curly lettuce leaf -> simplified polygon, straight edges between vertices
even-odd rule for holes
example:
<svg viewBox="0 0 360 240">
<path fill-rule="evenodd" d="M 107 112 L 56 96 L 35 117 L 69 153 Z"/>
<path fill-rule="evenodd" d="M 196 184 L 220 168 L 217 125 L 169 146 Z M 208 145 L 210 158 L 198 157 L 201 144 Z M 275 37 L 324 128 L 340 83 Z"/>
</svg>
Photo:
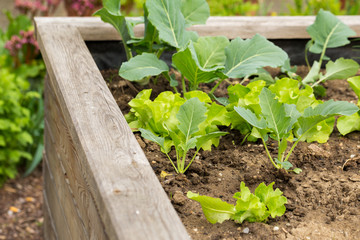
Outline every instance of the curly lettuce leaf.
<svg viewBox="0 0 360 240">
<path fill-rule="evenodd" d="M 285 212 L 285 205 L 287 201 L 286 197 L 282 196 L 283 193 L 277 188 L 274 192 L 273 188 L 274 182 L 266 186 L 263 182 L 255 189 L 255 194 L 251 193 L 248 187 L 246 187 L 244 182 L 241 182 L 240 187 L 240 192 L 235 193 L 233 196 L 237 201 L 235 206 L 224 201 L 218 198 L 214 198 L 197 194 L 190 191 L 187 193 L 187 197 L 200 203 L 206 218 L 212 224 L 224 222 L 226 220 L 233 220 L 240 223 L 244 221 L 253 222 L 263 222 L 267 221 L 269 216 L 273 217 L 282 216 Z"/>
<path fill-rule="evenodd" d="M 356 131 L 360 131 L 360 110 L 352 115 L 348 116 L 344 116 L 340 117 L 337 121 L 337 127 L 339 131 L 342 135 L 345 135 L 351 132 Z M 357 77 L 352 77 L 347 80 L 350 86 L 353 89 L 359 100 L 360 98 L 360 76 L 355 76 Z M 360 99 L 356 105 L 360 106 Z"/>
</svg>

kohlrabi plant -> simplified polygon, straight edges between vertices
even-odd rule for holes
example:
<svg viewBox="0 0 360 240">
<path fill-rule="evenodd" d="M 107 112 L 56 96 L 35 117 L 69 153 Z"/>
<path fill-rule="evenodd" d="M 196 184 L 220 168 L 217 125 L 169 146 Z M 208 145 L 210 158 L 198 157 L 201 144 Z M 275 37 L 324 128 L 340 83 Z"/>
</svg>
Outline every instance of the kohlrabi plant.
<svg viewBox="0 0 360 240">
<path fill-rule="evenodd" d="M 344 115 L 348 116 L 353 114 L 359 110 L 359 108 L 353 104 L 345 101 L 340 101 L 336 102 L 332 100 L 319 104 L 314 107 L 311 106 L 306 108 L 303 112 L 298 111 L 296 104 L 281 103 L 276 99 L 276 95 L 267 88 L 263 88 L 259 96 L 259 103 L 261 110 L 260 114 L 257 114 L 252 110 L 241 107 L 234 107 L 235 111 L 249 124 L 253 127 L 253 133 L 259 137 L 262 141 L 268 157 L 273 165 L 277 169 L 283 169 L 293 171 L 300 174 L 301 170 L 300 168 L 290 169 L 294 166 L 288 161 L 294 149 L 299 142 L 304 140 L 307 136 L 312 134 L 311 131 L 317 124 L 321 122 L 337 115 Z M 269 137 L 277 141 L 278 152 L 277 157 L 273 158 L 269 151 L 266 143 Z M 294 142 L 288 151 L 288 141 Z M 292 136 L 292 129 L 296 129 L 295 136 Z"/>
<path fill-rule="evenodd" d="M 345 135 L 351 132 L 356 131 L 360 131 L 360 110 L 352 115 L 348 116 L 344 116 L 340 117 L 337 121 L 337 127 L 339 131 L 342 135 Z M 347 80 L 349 84 L 359 99 L 360 99 L 360 80 L 360 76 L 356 76 L 351 78 Z M 357 104 L 360 108 L 360 100 L 359 100 Z"/>
<path fill-rule="evenodd" d="M 190 40 L 196 40 L 199 36 L 194 32 L 186 30 L 186 28 L 196 24 L 204 24 L 209 16 L 209 8 L 206 0 L 147 0 L 144 5 L 144 19 L 136 22 L 132 19 L 127 19 L 120 13 L 120 0 L 103 0 L 104 8 L 94 14 L 100 16 L 103 21 L 110 23 L 116 28 L 120 35 L 127 55 L 128 61 L 120 67 L 119 75 L 128 80 L 132 81 L 136 81 L 142 84 L 146 84 L 151 76 L 162 74 L 171 82 L 171 77 L 167 74 L 168 68 L 165 62 L 159 59 L 163 52 L 166 50 L 182 49 L 187 45 Z M 133 30 L 135 24 L 144 23 L 145 26 L 144 37 L 135 37 Z M 134 57 L 132 56 L 133 52 L 138 54 Z"/>
<path fill-rule="evenodd" d="M 144 38 L 135 38 L 132 33 L 132 25 L 119 13 L 120 1 L 109 1 L 111 5 L 104 3 L 104 8 L 95 14 L 100 15 L 103 21 L 112 23 L 120 33 L 128 56 L 129 61 L 122 64 L 118 74 L 125 79 L 142 84 L 146 84 L 151 76 L 163 75 L 169 81 L 171 86 L 175 87 L 178 83 L 169 73 L 169 67 L 165 62 L 159 59 L 164 50 L 172 49 L 176 51 L 172 58 L 172 64 L 181 74 L 183 92 L 197 90 L 200 83 L 207 83 L 219 80 L 215 87 L 210 91 L 211 95 L 225 78 L 241 78 L 256 73 L 262 68 L 266 66 L 274 67 L 281 66 L 288 57 L 284 51 L 260 35 L 256 35 L 251 39 L 244 40 L 237 38 L 230 42 L 225 36 L 209 37 L 200 37 L 194 32 L 185 29 L 195 24 L 204 24 L 209 16 L 209 8 L 205 0 L 190 1 L 186 0 L 147 0 L 144 6 L 145 10 L 144 20 L 145 24 Z M 139 54 L 132 58 L 131 46 Z M 187 79 L 188 86 L 184 83 Z"/>
<path fill-rule="evenodd" d="M 317 86 L 318 84 L 327 80 L 344 79 L 354 76 L 359 68 L 359 64 L 351 59 L 340 58 L 333 62 L 326 55 L 327 49 L 334 48 L 346 45 L 350 43 L 348 37 L 356 35 L 357 34 L 330 12 L 322 10 L 320 10 L 314 23 L 307 28 L 307 31 L 311 37 L 311 40 L 306 44 L 305 56 L 307 64 L 310 69 L 310 65 L 307 56 L 308 51 L 320 55 L 319 61 L 314 61 L 310 71 L 306 77 L 302 81 L 303 84 L 309 84 L 313 87 Z M 328 60 L 325 69 L 327 73 L 323 74 L 320 71 L 322 64 L 324 60 Z"/>
<path fill-rule="evenodd" d="M 226 115 L 226 111 L 225 107 L 212 102 L 209 96 L 204 92 L 198 91 L 187 92 L 184 96 L 186 98 L 181 98 L 180 94 L 167 91 L 160 94 L 154 101 L 150 100 L 151 89 L 149 90 L 144 90 L 138 94 L 136 98 L 129 102 L 131 108 L 130 113 L 125 115 L 130 127 L 135 131 L 140 131 L 142 136 L 147 139 L 156 143 L 161 147 L 161 151 L 165 153 L 177 173 L 184 173 L 189 167 L 195 158 L 200 149 L 207 150 L 211 150 L 211 145 L 218 146 L 220 137 L 228 133 L 219 131 L 217 125 L 229 125 L 230 123 Z M 176 153 L 176 163 L 169 155 L 169 153 L 173 146 Z M 196 149 L 192 156 L 188 159 L 190 149 Z"/>
<path fill-rule="evenodd" d="M 204 214 L 207 220 L 212 224 L 224 222 L 226 220 L 233 220 L 238 223 L 242 223 L 243 221 L 254 222 L 266 222 L 270 216 L 273 218 L 284 215 L 286 209 L 285 205 L 287 202 L 287 198 L 281 195 L 284 193 L 277 188 L 274 192 L 273 188 L 274 182 L 267 186 L 262 182 L 255 190 L 254 194 L 250 192 L 249 188 L 245 186 L 245 182 L 241 182 L 240 188 L 240 192 L 235 193 L 233 197 L 236 199 L 236 205 L 225 202 L 218 198 L 214 198 L 197 194 L 190 191 L 187 193 L 187 197 L 200 203 Z"/>
</svg>

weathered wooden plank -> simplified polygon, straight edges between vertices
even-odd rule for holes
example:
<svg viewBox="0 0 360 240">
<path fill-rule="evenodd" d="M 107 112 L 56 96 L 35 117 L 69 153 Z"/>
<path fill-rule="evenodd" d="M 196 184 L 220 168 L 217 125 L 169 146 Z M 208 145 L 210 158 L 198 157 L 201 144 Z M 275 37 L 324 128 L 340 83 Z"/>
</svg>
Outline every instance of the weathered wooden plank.
<svg viewBox="0 0 360 240">
<path fill-rule="evenodd" d="M 44 158 L 44 166 L 43 170 L 44 174 L 44 202 L 46 202 L 49 210 L 50 216 L 54 225 L 55 232 L 57 233 L 57 239 L 62 240 L 69 240 L 73 239 L 70 234 L 69 226 L 64 215 L 64 206 L 61 205 L 59 201 L 59 197 L 55 191 L 55 187 L 54 180 L 50 173 L 47 164 L 47 160 L 45 155 Z"/>
<path fill-rule="evenodd" d="M 44 220 L 43 224 L 44 234 L 44 239 L 49 240 L 57 240 L 57 235 L 54 228 L 52 220 L 50 216 L 50 210 L 48 206 L 47 199 L 44 199 L 43 206 L 43 214 Z M 46 195 L 45 190 L 43 194 L 44 195 Z"/>
<path fill-rule="evenodd" d="M 106 232 L 110 239 L 190 239 L 185 229 L 160 184 L 107 87 L 80 34 L 75 27 L 64 25 L 37 25 L 37 35 L 42 54 L 47 67 L 54 93 L 57 98 L 73 143 L 73 147 L 77 149 L 78 158 L 81 163 L 81 173 L 93 198 L 105 228 Z"/>
<path fill-rule="evenodd" d="M 250 38 L 257 33 L 259 33 L 269 39 L 303 39 L 309 38 L 306 28 L 314 22 L 315 18 L 314 16 L 275 16 L 271 17 L 267 16 L 248 17 L 244 16 L 238 16 L 234 17 L 210 17 L 208 20 L 206 25 L 197 25 L 188 29 L 197 31 L 200 36 L 216 36 L 223 35 L 231 39 L 237 37 L 246 38 Z M 36 19 L 37 25 L 46 24 L 67 24 L 76 27 L 80 32 L 84 40 L 88 41 L 115 40 L 120 40 L 119 34 L 116 31 L 110 24 L 103 23 L 100 19 L 95 17 L 79 18 L 45 18 L 37 17 Z M 357 33 L 355 37 L 360 37 L 360 16 L 337 16 Z M 144 27 L 143 25 L 139 25 L 134 28 L 135 35 L 139 36 L 143 35 Z"/>
<path fill-rule="evenodd" d="M 87 188 L 85 180 L 83 179 L 78 165 L 80 161 L 77 156 L 76 151 L 73 147 L 72 141 L 64 119 L 59 107 L 58 103 L 55 98 L 51 93 L 53 92 L 49 84 L 49 81 L 45 81 L 45 109 L 47 109 L 45 116 L 45 128 L 46 134 L 45 145 L 48 162 L 49 167 L 53 173 L 59 195 L 69 198 L 72 202 L 65 204 L 74 209 L 71 216 L 67 216 L 68 222 L 75 221 L 79 228 L 79 233 L 82 229 L 84 232 L 83 239 L 96 239 L 98 240 L 107 239 L 104 232 L 104 228 L 94 203 Z M 56 173 L 62 176 L 55 177 Z M 64 194 L 59 193 L 60 192 L 66 192 Z"/>
<path fill-rule="evenodd" d="M 88 239 L 88 235 L 84 228 L 83 224 L 80 218 L 73 200 L 72 193 L 70 192 L 65 179 L 66 173 L 61 168 L 59 160 L 56 157 L 57 153 L 54 149 L 54 145 L 49 144 L 49 141 L 45 141 L 47 149 L 45 156 L 47 160 L 47 166 L 53 177 L 54 183 L 54 190 L 59 198 L 58 200 L 63 208 L 63 213 L 65 217 L 69 227 L 69 231 L 72 239 Z M 46 128 L 49 125 L 45 125 Z"/>
</svg>

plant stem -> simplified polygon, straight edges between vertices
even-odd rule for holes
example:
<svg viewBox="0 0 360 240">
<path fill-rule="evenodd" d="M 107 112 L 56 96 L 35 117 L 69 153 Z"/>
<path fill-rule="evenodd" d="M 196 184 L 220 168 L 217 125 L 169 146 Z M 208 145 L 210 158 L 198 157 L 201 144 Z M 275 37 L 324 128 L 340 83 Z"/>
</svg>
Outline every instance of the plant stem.
<svg viewBox="0 0 360 240">
<path fill-rule="evenodd" d="M 131 50 L 128 46 L 124 41 L 122 41 L 125 51 L 127 59 L 128 60 L 130 60 L 132 58 L 132 54 Z"/>
<path fill-rule="evenodd" d="M 192 163 L 200 149 L 200 147 L 196 152 L 191 160 L 187 166 L 184 170 L 184 172 L 187 170 Z"/>
<path fill-rule="evenodd" d="M 317 81 L 312 85 L 311 86 L 312 88 L 316 86 L 320 83 L 326 79 L 327 78 L 322 78 Z"/>
<path fill-rule="evenodd" d="M 215 91 L 223 81 L 225 79 L 220 79 L 217 84 L 213 87 L 209 93 L 209 94 L 213 94 Z"/>
<path fill-rule="evenodd" d="M 183 94 L 187 93 L 186 92 L 186 86 L 184 77 L 181 73 L 181 79 L 183 91 Z"/>
<path fill-rule="evenodd" d="M 267 147 L 265 140 L 264 140 L 262 136 L 261 138 L 264 145 L 264 147 L 269 158 L 273 165 L 276 169 L 280 169 L 281 168 L 277 166 L 277 165 L 272 158 L 270 153 Z"/>
<path fill-rule="evenodd" d="M 179 170 L 180 173 L 184 173 L 186 171 L 184 170 L 185 162 L 187 154 L 184 152 L 184 153 L 181 163 L 180 161 L 180 166 L 178 166 Z"/>
<path fill-rule="evenodd" d="M 305 61 L 309 71 L 310 71 L 311 67 L 308 59 L 308 52 L 309 48 L 305 47 Z"/>
<path fill-rule="evenodd" d="M 163 48 L 159 49 L 159 50 L 156 55 L 158 56 L 156 57 L 160 59 L 161 56 L 165 49 L 166 48 Z"/>
<path fill-rule="evenodd" d="M 176 172 L 176 173 L 180 173 L 179 172 L 177 168 L 173 162 L 172 160 L 167 153 L 165 153 L 168 158 L 170 161 Z"/>
<path fill-rule="evenodd" d="M 291 148 L 286 157 L 284 161 L 288 161 L 288 160 L 290 156 L 297 144 L 300 140 L 302 138 L 298 138 L 300 139 L 296 141 Z"/>
<path fill-rule="evenodd" d="M 170 85 L 171 83 L 171 79 L 168 72 L 163 72 L 162 74 L 169 82 Z M 177 93 L 178 93 L 177 89 L 175 88 L 177 87 L 173 87 L 174 92 Z"/>
<path fill-rule="evenodd" d="M 282 156 L 280 155 L 282 155 L 280 150 L 279 150 L 281 143 L 280 139 L 279 141 L 278 139 L 278 160 L 281 161 L 282 161 Z"/>
</svg>

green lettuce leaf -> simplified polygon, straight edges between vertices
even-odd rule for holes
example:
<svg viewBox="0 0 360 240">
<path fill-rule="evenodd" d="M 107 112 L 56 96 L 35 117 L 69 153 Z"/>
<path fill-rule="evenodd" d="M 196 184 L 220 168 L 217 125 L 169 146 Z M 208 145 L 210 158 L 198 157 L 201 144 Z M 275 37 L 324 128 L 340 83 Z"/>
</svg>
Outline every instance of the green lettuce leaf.
<svg viewBox="0 0 360 240">
<path fill-rule="evenodd" d="M 235 207 L 231 204 L 225 202 L 218 198 L 214 198 L 206 196 L 202 196 L 193 192 L 189 191 L 187 194 L 187 197 L 200 203 L 205 216 L 208 221 L 213 224 L 217 223 L 221 223 L 226 220 L 229 220 L 235 213 Z"/>
<path fill-rule="evenodd" d="M 234 194 L 234 198 L 238 199 L 237 200 L 235 208 L 236 208 L 236 212 L 232 219 L 236 221 L 241 223 L 245 220 L 249 221 L 250 222 L 261 222 L 265 221 L 268 217 L 269 216 L 269 212 L 267 210 L 266 205 L 262 202 L 261 202 L 260 198 L 251 193 L 248 187 L 246 187 L 244 182 L 241 182 L 240 188 L 240 192 Z"/>
<path fill-rule="evenodd" d="M 298 136 L 301 136 L 305 134 L 320 122 L 327 119 L 337 115 L 344 115 L 348 116 L 353 114 L 360 109 L 353 104 L 345 101 L 337 101 L 329 100 L 329 101 L 322 103 L 318 105 L 314 108 L 310 107 L 306 108 L 302 116 L 298 120 L 299 128 L 297 132 Z"/>
<path fill-rule="evenodd" d="M 360 131 L 360 111 L 358 112 L 353 114 L 349 116 L 344 116 L 340 117 L 337 121 L 337 127 L 339 131 L 342 135 L 345 135 L 351 132 L 356 131 Z M 352 77 L 347 80 L 350 86 L 358 97 L 360 99 L 360 75 L 355 77 Z M 360 101 L 359 99 L 357 106 L 360 106 Z"/>
<path fill-rule="evenodd" d="M 274 182 L 273 182 L 267 186 L 263 183 L 262 183 L 257 187 L 255 191 L 255 195 L 266 205 L 269 211 L 272 218 L 274 218 L 277 216 L 281 216 L 285 213 L 286 209 L 285 205 L 287 201 L 286 197 L 282 196 L 283 192 L 278 189 L 277 188 L 274 192 L 273 188 Z"/>
</svg>

